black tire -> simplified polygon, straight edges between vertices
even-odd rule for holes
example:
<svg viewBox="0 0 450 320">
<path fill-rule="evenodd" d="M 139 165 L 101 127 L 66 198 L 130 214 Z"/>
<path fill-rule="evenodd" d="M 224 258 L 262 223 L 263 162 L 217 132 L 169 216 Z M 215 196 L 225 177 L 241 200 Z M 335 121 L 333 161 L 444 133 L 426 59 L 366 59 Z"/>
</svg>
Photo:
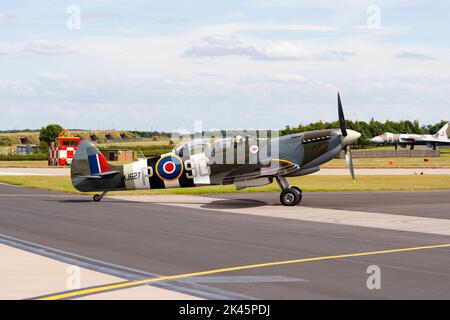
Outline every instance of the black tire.
<svg viewBox="0 0 450 320">
<path fill-rule="evenodd" d="M 302 191 L 299 187 L 295 186 L 292 186 L 294 187 L 290 187 L 295 190 L 299 193 L 299 202 L 298 200 L 297 204 L 301 203 L 302 199 Z"/>
<path fill-rule="evenodd" d="M 302 193 L 302 190 L 298 187 L 297 186 L 293 186 L 290 188 L 297 190 L 301 196 Z"/>
<path fill-rule="evenodd" d="M 93 197 L 93 199 L 95 202 L 99 202 L 103 199 L 102 198 L 99 194 L 95 194 Z"/>
<path fill-rule="evenodd" d="M 280 199 L 280 201 L 283 205 L 288 206 L 294 206 L 301 202 L 301 194 L 296 189 L 292 188 L 287 188 L 281 192 Z"/>
</svg>

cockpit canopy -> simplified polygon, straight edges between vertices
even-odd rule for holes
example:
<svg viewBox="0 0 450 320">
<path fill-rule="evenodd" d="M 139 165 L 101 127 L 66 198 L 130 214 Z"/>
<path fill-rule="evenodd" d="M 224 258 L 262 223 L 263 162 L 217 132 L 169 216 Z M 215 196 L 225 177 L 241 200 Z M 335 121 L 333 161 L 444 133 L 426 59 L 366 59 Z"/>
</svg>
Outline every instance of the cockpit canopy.
<svg viewBox="0 0 450 320">
<path fill-rule="evenodd" d="M 246 138 L 253 139 L 255 138 L 251 137 L 243 137 L 239 135 L 234 137 L 229 137 L 213 141 L 204 138 L 200 139 L 195 139 L 179 146 L 174 149 L 174 153 L 183 158 L 184 152 L 189 152 L 190 155 L 195 154 L 204 153 L 207 157 L 210 155 L 215 153 L 215 150 L 222 150 L 231 148 L 236 147 L 244 143 Z"/>
</svg>

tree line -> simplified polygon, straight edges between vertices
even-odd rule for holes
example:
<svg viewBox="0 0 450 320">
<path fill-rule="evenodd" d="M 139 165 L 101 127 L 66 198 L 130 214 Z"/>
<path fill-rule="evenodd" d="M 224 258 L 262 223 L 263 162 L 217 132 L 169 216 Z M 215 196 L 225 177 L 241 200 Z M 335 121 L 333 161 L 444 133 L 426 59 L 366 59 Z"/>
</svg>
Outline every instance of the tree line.
<svg viewBox="0 0 450 320">
<path fill-rule="evenodd" d="M 384 122 L 377 121 L 372 118 L 369 122 L 363 121 L 358 121 L 346 120 L 347 128 L 361 132 L 361 137 L 358 142 L 359 147 L 369 146 L 371 138 L 386 132 L 397 133 L 434 134 L 448 122 L 446 119 L 431 125 L 420 125 L 418 121 L 400 120 L 402 121 L 392 121 L 388 120 Z M 319 121 L 306 124 L 301 124 L 297 127 L 286 126 L 279 134 L 284 135 L 308 131 L 339 128 L 339 121 L 327 122 Z M 50 142 L 54 140 L 63 129 L 59 124 L 52 124 L 41 128 L 39 138 L 40 142 L 39 149 L 40 152 L 47 152 Z M 144 138 L 149 138 L 157 136 L 164 136 L 170 137 L 170 133 L 153 131 L 149 132 L 141 131 L 132 131 L 134 135 Z M 21 130 L 21 132 L 26 132 L 32 130 Z"/>
</svg>

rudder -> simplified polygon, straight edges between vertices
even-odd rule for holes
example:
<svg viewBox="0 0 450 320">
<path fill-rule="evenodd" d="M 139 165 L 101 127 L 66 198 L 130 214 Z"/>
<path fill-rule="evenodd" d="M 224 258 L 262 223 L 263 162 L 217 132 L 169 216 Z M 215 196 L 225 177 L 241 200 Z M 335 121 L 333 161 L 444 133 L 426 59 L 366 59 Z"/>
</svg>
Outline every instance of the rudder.
<svg viewBox="0 0 450 320">
<path fill-rule="evenodd" d="M 74 155 L 71 167 L 71 176 L 90 176 L 108 172 L 110 171 L 110 166 L 106 159 L 100 151 L 91 143 L 87 141 L 81 141 Z"/>
<path fill-rule="evenodd" d="M 436 137 L 442 139 L 449 139 L 450 137 L 450 128 L 449 124 L 450 122 L 446 122 L 448 123 L 446 124 L 436 133 Z"/>
</svg>

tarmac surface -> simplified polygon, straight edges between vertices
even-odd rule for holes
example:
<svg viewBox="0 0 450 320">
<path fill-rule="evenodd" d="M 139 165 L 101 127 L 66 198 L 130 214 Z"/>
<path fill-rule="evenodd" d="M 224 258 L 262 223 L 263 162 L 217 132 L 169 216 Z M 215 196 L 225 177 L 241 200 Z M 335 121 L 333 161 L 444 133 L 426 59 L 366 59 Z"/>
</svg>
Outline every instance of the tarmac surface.
<svg viewBox="0 0 450 320">
<path fill-rule="evenodd" d="M 29 254 L 45 257 L 52 261 L 62 262 L 116 278 L 100 279 L 100 274 L 95 274 L 96 284 L 87 282 L 84 287 L 103 285 L 105 291 L 87 292 L 72 292 L 68 298 L 97 298 L 126 297 L 154 299 L 160 291 L 163 298 L 248 299 L 450 299 L 450 191 L 378 192 L 344 192 L 304 193 L 302 207 L 284 207 L 278 204 L 278 194 L 264 193 L 199 196 L 111 196 L 98 203 L 93 203 L 89 197 L 16 187 L 0 184 L 0 243 Z M 20 262 L 15 251 L 7 254 L 0 248 L 3 259 L 0 265 L 0 297 L 7 297 L 13 286 L 8 280 Z M 23 270 L 15 275 L 16 285 L 48 278 L 55 269 L 43 267 L 30 275 Z M 39 290 L 22 294 L 21 298 L 34 298 L 66 292 L 60 287 L 47 284 L 47 292 Z M 150 278 L 157 279 L 151 285 L 131 286 L 119 289 L 107 285 L 129 280 L 133 281 Z M 369 289 L 373 270 L 380 270 L 380 289 Z M 152 294 L 142 288 L 152 288 Z M 204 270 L 211 273 L 195 274 Z M 9 267 L 7 275 L 2 271 Z M 176 276 L 167 279 L 160 276 Z"/>
</svg>

